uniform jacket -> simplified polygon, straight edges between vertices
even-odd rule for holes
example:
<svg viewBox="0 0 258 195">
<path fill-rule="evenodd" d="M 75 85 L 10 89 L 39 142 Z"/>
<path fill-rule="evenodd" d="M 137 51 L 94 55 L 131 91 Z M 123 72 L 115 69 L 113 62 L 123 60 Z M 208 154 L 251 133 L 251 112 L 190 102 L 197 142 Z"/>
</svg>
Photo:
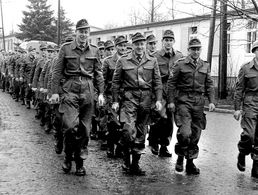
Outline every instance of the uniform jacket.
<svg viewBox="0 0 258 195">
<path fill-rule="evenodd" d="M 30 74 L 32 67 L 33 69 L 34 63 L 34 58 L 35 60 L 34 56 L 30 55 L 28 55 L 25 59 L 25 60 L 21 67 L 20 72 L 20 76 L 23 77 L 24 81 L 27 83 L 31 83 L 30 78 Z"/>
<path fill-rule="evenodd" d="M 107 57 L 105 60 L 104 59 L 102 70 L 103 68 L 103 74 L 105 85 L 105 93 L 107 94 L 111 94 L 111 90 L 113 74 L 115 70 L 116 66 L 116 63 L 119 58 L 118 54 L 116 53 L 112 56 Z"/>
<path fill-rule="evenodd" d="M 214 102 L 214 89 L 213 82 L 210 75 L 210 68 L 209 63 L 204 61 L 200 59 L 199 58 L 196 65 L 195 65 L 192 58 L 189 56 L 185 57 L 187 58 L 183 58 L 177 61 L 174 66 L 170 75 L 168 82 L 168 89 L 169 103 L 174 102 L 175 98 L 176 91 L 183 92 L 191 92 L 189 93 L 195 92 L 202 93 L 206 94 L 208 98 L 210 103 Z"/>
<path fill-rule="evenodd" d="M 115 102 L 118 102 L 118 96 L 121 88 L 125 90 L 141 90 L 148 89 L 155 92 L 156 98 L 157 100 L 161 100 L 162 96 L 162 86 L 160 74 L 158 66 L 156 59 L 145 54 L 142 59 L 140 63 L 138 61 L 133 51 L 132 53 L 122 56 L 117 62 L 116 68 L 113 77 L 112 89 L 113 93 L 113 98 Z"/>
<path fill-rule="evenodd" d="M 60 49 L 57 62 L 53 69 L 51 89 L 52 93 L 58 93 L 60 84 L 60 80 L 65 77 L 68 78 L 74 76 L 79 76 L 86 77 L 90 79 L 94 79 L 94 82 L 99 93 L 103 93 L 104 89 L 104 81 L 100 63 L 97 57 L 97 52 L 98 48 L 92 45 L 88 45 L 83 51 L 79 48 L 75 40 L 69 43 L 65 43 Z"/>
<path fill-rule="evenodd" d="M 235 90 L 234 100 L 235 110 L 240 110 L 241 104 L 243 102 L 245 95 L 254 93 L 258 93 L 258 65 L 255 60 L 255 57 L 253 60 L 248 63 L 244 64 L 240 69 L 238 76 L 236 85 Z"/>
</svg>

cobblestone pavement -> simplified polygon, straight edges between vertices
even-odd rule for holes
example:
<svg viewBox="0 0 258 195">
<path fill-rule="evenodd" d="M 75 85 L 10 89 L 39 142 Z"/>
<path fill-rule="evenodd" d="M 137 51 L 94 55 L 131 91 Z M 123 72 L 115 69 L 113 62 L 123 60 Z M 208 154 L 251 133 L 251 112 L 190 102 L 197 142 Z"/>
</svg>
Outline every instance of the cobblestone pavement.
<svg viewBox="0 0 258 195">
<path fill-rule="evenodd" d="M 107 159 L 105 151 L 100 150 L 99 143 L 91 140 L 88 159 L 84 162 L 87 170 L 87 175 L 83 177 L 78 177 L 74 175 L 74 166 L 71 174 L 63 174 L 61 167 L 63 156 L 55 154 L 53 146 L 54 140 L 52 134 L 47 135 L 40 126 L 38 121 L 34 118 L 35 110 L 28 110 L 19 102 L 15 102 L 8 94 L 0 92 L 0 195 L 15 194 L 40 194 L 44 195 L 53 194 L 141 194 L 232 194 L 258 194 L 258 180 L 251 178 L 251 159 L 247 157 L 247 171 L 241 174 L 236 168 L 237 144 L 241 130 L 238 122 L 234 121 L 232 115 L 219 113 L 207 113 L 207 118 L 208 122 L 207 129 L 203 132 L 200 143 L 200 153 L 196 164 L 201 170 L 200 176 L 189 176 L 177 173 L 174 171 L 176 156 L 173 151 L 175 142 L 175 133 L 169 149 L 173 152 L 173 158 L 160 158 L 151 154 L 148 148 L 146 148 L 146 154 L 142 157 L 141 166 L 147 172 L 146 176 L 141 177 L 126 175 L 121 170 L 121 160 Z"/>
</svg>

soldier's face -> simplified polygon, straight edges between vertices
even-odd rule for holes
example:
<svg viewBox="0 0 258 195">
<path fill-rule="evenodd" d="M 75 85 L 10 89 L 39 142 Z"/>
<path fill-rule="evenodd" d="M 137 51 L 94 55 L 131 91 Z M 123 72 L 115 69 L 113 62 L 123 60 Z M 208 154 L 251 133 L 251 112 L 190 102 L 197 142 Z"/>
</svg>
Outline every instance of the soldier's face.
<svg viewBox="0 0 258 195">
<path fill-rule="evenodd" d="M 163 48 L 167 51 L 171 51 L 175 42 L 173 38 L 164 38 L 162 42 L 163 44 Z"/>
<path fill-rule="evenodd" d="M 90 28 L 83 28 L 85 29 L 80 29 L 76 30 L 76 39 L 79 44 L 85 44 L 88 40 L 88 38 L 90 34 Z"/>
<path fill-rule="evenodd" d="M 156 50 L 156 42 L 150 42 L 146 44 L 146 49 L 151 52 L 155 52 Z"/>
<path fill-rule="evenodd" d="M 200 56 L 201 51 L 201 47 L 192 47 L 188 49 L 189 53 L 190 56 L 194 59 L 198 59 Z"/>
<path fill-rule="evenodd" d="M 146 42 L 144 41 L 138 41 L 133 43 L 133 48 L 134 52 L 138 55 L 142 55 L 144 53 L 146 46 Z"/>
<path fill-rule="evenodd" d="M 119 55 L 124 55 L 127 51 L 127 47 L 126 43 L 121 43 L 117 45 L 116 48 Z"/>
<path fill-rule="evenodd" d="M 111 56 L 115 53 L 115 51 L 114 47 L 110 47 L 105 50 L 106 57 Z"/>
</svg>

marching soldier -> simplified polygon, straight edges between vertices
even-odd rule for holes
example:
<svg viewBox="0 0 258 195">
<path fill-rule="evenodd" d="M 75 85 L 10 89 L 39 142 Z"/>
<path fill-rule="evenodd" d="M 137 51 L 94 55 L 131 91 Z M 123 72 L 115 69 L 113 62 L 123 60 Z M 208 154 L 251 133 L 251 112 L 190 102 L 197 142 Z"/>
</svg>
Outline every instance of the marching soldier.
<svg viewBox="0 0 258 195">
<path fill-rule="evenodd" d="M 183 162 L 185 157 L 187 159 L 186 168 L 186 174 L 199 174 L 200 170 L 194 165 L 193 160 L 198 157 L 199 150 L 198 143 L 201 135 L 201 131 L 205 129 L 206 125 L 206 117 L 204 113 L 205 95 L 208 97 L 209 103 L 209 110 L 212 111 L 215 109 L 214 100 L 214 93 L 213 82 L 210 75 L 210 67 L 208 63 L 200 59 L 201 47 L 201 42 L 197 39 L 193 39 L 189 41 L 188 48 L 188 57 L 180 59 L 176 62 L 168 81 L 168 89 L 169 103 L 168 108 L 175 112 L 175 122 L 178 127 L 177 136 L 178 143 L 175 146 L 175 152 L 178 156 L 176 164 L 176 171 L 181 172 L 183 171 Z"/>
<path fill-rule="evenodd" d="M 145 140 L 151 107 L 152 100 L 151 96 L 154 91 L 156 98 L 156 104 L 157 110 L 161 110 L 162 86 L 157 60 L 146 53 L 146 41 L 144 37 L 141 33 L 137 33 L 132 36 L 132 42 L 133 48 L 132 53 L 125 55 L 118 59 L 113 78 L 112 89 L 114 102 L 112 108 L 117 111 L 120 106 L 120 121 L 123 125 L 122 136 L 120 142 L 123 148 L 124 156 L 124 162 L 123 169 L 127 172 L 137 175 L 145 175 L 144 171 L 139 167 L 139 161 L 145 147 Z M 121 87 L 124 91 L 124 96 L 121 102 L 121 105 L 119 105 L 118 97 Z M 131 159 L 131 154 L 132 156 L 132 162 Z"/>
<path fill-rule="evenodd" d="M 146 48 L 149 54 L 150 55 L 154 55 L 156 51 L 156 45 L 157 41 L 154 35 L 152 34 L 146 37 Z"/>
<path fill-rule="evenodd" d="M 105 83 L 105 92 L 106 104 L 105 108 L 106 108 L 105 112 L 107 131 L 108 131 L 107 140 L 108 149 L 107 153 L 108 157 L 117 157 L 121 156 L 121 149 L 119 148 L 118 141 L 120 137 L 120 131 L 119 133 L 120 126 L 119 122 L 117 119 L 117 113 L 111 110 L 112 102 L 112 92 L 111 88 L 112 84 L 112 80 L 117 61 L 121 56 L 125 54 L 126 50 L 126 45 L 127 41 L 124 36 L 119 36 L 115 39 L 116 53 L 112 56 L 110 56 L 105 59 L 103 63 L 103 75 Z"/>
<path fill-rule="evenodd" d="M 108 57 L 114 55 L 115 51 L 115 47 L 113 42 L 111 40 L 107 40 L 104 44 L 105 48 L 105 56 Z"/>
<path fill-rule="evenodd" d="M 101 107 L 104 103 L 104 99 L 103 95 L 104 87 L 104 82 L 100 63 L 97 54 L 98 48 L 90 44 L 88 40 L 90 33 L 90 27 L 86 19 L 80 19 L 76 25 L 76 36 L 75 40 L 69 43 L 65 43 L 60 49 L 57 63 L 54 67 L 52 75 L 51 88 L 52 95 L 50 99 L 51 102 L 57 102 L 61 101 L 59 110 L 62 114 L 64 137 L 64 145 L 65 159 L 62 167 L 64 172 L 67 173 L 71 171 L 73 155 L 76 165 L 76 175 L 81 176 L 85 175 L 86 171 L 83 165 L 83 160 L 86 159 L 88 152 L 87 146 L 88 146 L 92 117 L 94 110 L 94 88 L 93 83 L 95 83 L 99 94 L 98 98 L 98 102 Z M 63 92 L 60 99 L 58 92 L 59 90 L 60 81 L 64 76 L 66 80 L 62 88 Z"/>
<path fill-rule="evenodd" d="M 234 100 L 235 108 L 234 119 L 239 120 L 241 114 L 242 114 L 241 125 L 242 129 L 243 128 L 238 145 L 239 152 L 237 166 L 240 171 L 245 171 L 245 156 L 251 154 L 252 160 L 253 158 L 253 163 L 251 175 L 253 177 L 258 178 L 258 132 L 257 128 L 258 124 L 257 125 L 258 109 L 258 40 L 252 44 L 252 51 L 255 55 L 252 61 L 247 63 L 242 66 L 239 72 L 235 90 L 235 95 Z M 241 106 L 242 108 L 242 113 L 241 112 Z"/>
<path fill-rule="evenodd" d="M 34 61 L 35 59 L 35 51 L 36 49 L 31 46 L 28 49 L 28 55 L 26 57 L 25 62 L 21 68 L 21 77 L 24 82 L 25 88 L 25 97 L 26 101 L 27 109 L 30 109 L 31 108 L 30 103 L 32 99 L 32 91 L 31 86 L 30 73 L 35 65 Z"/>
<path fill-rule="evenodd" d="M 163 99 L 162 101 L 163 107 L 161 112 L 157 112 L 153 111 L 154 113 L 153 122 L 155 123 L 150 126 L 149 143 L 152 153 L 161 157 L 170 157 L 173 155 L 168 151 L 167 147 L 170 143 L 172 137 L 173 131 L 173 115 L 171 111 L 167 107 L 167 96 L 168 98 L 167 89 L 167 82 L 171 69 L 174 65 L 174 62 L 183 57 L 182 53 L 174 49 L 173 47 L 175 40 L 174 34 L 172 30 L 166 30 L 163 35 L 162 42 L 162 49 L 156 52 L 154 55 L 157 59 L 160 71 L 162 81 L 163 89 Z M 159 130 L 162 129 L 162 131 Z M 159 147 L 160 144 L 160 149 Z"/>
</svg>

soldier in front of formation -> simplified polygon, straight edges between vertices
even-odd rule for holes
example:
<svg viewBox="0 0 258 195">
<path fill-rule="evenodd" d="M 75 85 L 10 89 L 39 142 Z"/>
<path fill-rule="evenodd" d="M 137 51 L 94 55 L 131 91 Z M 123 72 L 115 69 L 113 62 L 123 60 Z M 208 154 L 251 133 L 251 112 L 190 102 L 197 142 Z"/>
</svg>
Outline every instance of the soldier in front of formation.
<svg viewBox="0 0 258 195">
<path fill-rule="evenodd" d="M 238 169 L 243 172 L 246 168 L 245 157 L 250 154 L 253 161 L 252 169 L 251 174 L 252 177 L 258 178 L 258 119 L 257 121 L 258 115 L 258 41 L 253 43 L 251 51 L 255 54 L 255 57 L 249 62 L 243 65 L 240 70 L 237 79 L 235 90 L 234 103 L 235 107 L 234 118 L 239 121 L 241 115 L 242 115 L 241 124 L 243 131 L 240 136 L 240 140 L 238 143 L 238 148 L 239 152 L 238 156 L 237 165 Z"/>
<path fill-rule="evenodd" d="M 177 135 L 177 142 L 175 146 L 175 152 L 178 156 L 176 164 L 176 171 L 181 172 L 184 170 L 183 164 L 184 158 L 187 160 L 186 165 L 186 173 L 195 175 L 200 173 L 200 171 L 192 161 L 198 157 L 199 149 L 198 144 L 202 130 L 204 130 L 206 126 L 206 117 L 204 113 L 205 96 L 208 96 L 209 106 L 209 111 L 213 111 L 215 109 L 214 100 L 214 89 L 213 82 L 210 75 L 210 64 L 200 59 L 201 47 L 201 43 L 199 39 L 193 39 L 189 41 L 188 48 L 188 56 L 180 59 L 176 62 L 172 69 L 172 71 L 168 80 L 168 107 L 173 113 L 175 110 L 175 122 L 178 128 Z"/>
<path fill-rule="evenodd" d="M 167 86 L 167 82 L 172 68 L 177 60 L 183 57 L 182 53 L 174 49 L 173 46 L 175 42 L 175 38 L 173 30 L 165 30 L 163 34 L 162 43 L 162 49 L 154 53 L 154 57 L 157 59 L 160 72 L 162 81 L 163 91 L 163 97 L 162 101 L 163 107 L 161 111 L 158 112 L 153 110 L 153 114 L 152 118 L 153 122 L 150 126 L 149 141 L 149 145 L 153 154 L 158 155 L 161 157 L 171 157 L 172 155 L 167 148 L 169 145 L 172 137 L 173 131 L 173 114 L 167 107 L 168 97 Z"/>
<path fill-rule="evenodd" d="M 158 64 L 156 59 L 148 55 L 146 51 L 146 39 L 141 33 L 137 33 L 132 36 L 132 52 L 122 56 L 118 59 L 113 77 L 112 85 L 113 101 L 112 108 L 117 111 L 120 106 L 120 121 L 122 124 L 122 135 L 119 142 L 123 148 L 124 160 L 123 170 L 131 174 L 138 175 L 143 175 L 146 173 L 139 167 L 139 161 L 145 147 L 145 139 L 147 131 L 147 126 L 149 123 L 149 118 L 151 110 L 152 98 L 152 93 L 155 93 L 156 99 L 156 109 L 161 111 L 162 85 Z M 123 96 L 121 101 L 119 103 L 119 95 L 122 88 L 123 92 Z"/>
<path fill-rule="evenodd" d="M 104 81 L 100 62 L 98 58 L 98 48 L 90 44 L 88 40 L 90 33 L 90 27 L 86 19 L 82 19 L 77 22 L 75 31 L 76 35 L 75 40 L 69 43 L 63 44 L 60 49 L 57 62 L 53 69 L 51 83 L 51 91 L 52 95 L 50 99 L 51 102 L 60 102 L 59 111 L 62 115 L 64 142 L 64 150 L 65 156 L 62 168 L 65 173 L 71 172 L 72 164 L 72 160 L 74 159 L 76 166 L 76 175 L 81 176 L 85 175 L 86 171 L 83 165 L 88 153 L 88 147 L 92 118 L 94 111 L 94 83 L 99 95 L 98 98 L 98 103 L 101 107 L 104 103 L 104 98 L 103 94 L 104 90 Z M 65 77 L 65 81 L 62 87 L 62 93 L 59 94 L 60 81 Z"/>
</svg>

